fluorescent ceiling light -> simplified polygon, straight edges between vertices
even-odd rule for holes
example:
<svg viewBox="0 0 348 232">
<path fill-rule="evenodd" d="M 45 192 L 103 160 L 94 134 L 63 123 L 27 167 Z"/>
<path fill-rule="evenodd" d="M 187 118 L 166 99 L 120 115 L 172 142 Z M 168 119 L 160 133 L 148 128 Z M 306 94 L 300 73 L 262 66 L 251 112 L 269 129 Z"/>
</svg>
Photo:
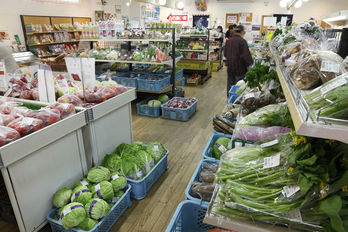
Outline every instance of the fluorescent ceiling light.
<svg viewBox="0 0 348 232">
<path fill-rule="evenodd" d="M 302 2 L 303 1 L 299 0 L 295 3 L 294 7 L 296 8 L 300 8 L 302 6 Z"/>
<path fill-rule="evenodd" d="M 184 4 L 183 1 L 179 1 L 177 4 L 177 8 L 182 9 L 184 8 Z"/>
<path fill-rule="evenodd" d="M 159 0 L 159 5 L 165 5 L 166 4 L 166 0 Z"/>
<path fill-rule="evenodd" d="M 279 3 L 280 7 L 282 8 L 286 8 L 287 4 L 288 3 L 284 0 L 281 0 Z"/>
</svg>

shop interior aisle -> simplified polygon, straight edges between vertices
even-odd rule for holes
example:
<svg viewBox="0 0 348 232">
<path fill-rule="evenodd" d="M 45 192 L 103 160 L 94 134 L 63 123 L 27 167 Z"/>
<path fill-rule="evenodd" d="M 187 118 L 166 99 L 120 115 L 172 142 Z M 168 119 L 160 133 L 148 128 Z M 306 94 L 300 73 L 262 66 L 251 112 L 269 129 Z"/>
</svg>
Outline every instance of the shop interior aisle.
<svg viewBox="0 0 348 232">
<path fill-rule="evenodd" d="M 134 141 L 142 141 L 145 143 L 152 141 L 161 141 L 170 151 L 168 158 L 168 162 L 169 168 L 152 187 L 147 194 L 146 198 L 140 201 L 132 200 L 132 205 L 114 226 L 112 231 L 127 232 L 161 232 L 165 230 L 171 219 L 179 203 L 185 199 L 185 190 L 190 180 L 197 165 L 202 158 L 202 153 L 213 131 L 211 120 L 215 114 L 221 111 L 226 104 L 226 70 L 223 69 L 216 73 L 214 72 L 212 78 L 203 85 L 199 85 L 194 87 L 184 87 L 185 91 L 185 97 L 196 97 L 198 100 L 198 110 L 189 121 L 185 122 L 176 121 L 157 118 L 141 117 L 136 115 L 136 109 L 133 107 L 133 133 Z"/>
<path fill-rule="evenodd" d="M 226 69 L 213 74 L 213 76 L 207 83 L 193 87 L 184 86 L 186 97 L 196 97 L 198 100 L 198 110 L 189 121 L 185 122 L 176 121 L 159 118 L 154 118 L 137 116 L 135 104 L 133 104 L 133 133 L 134 141 L 142 141 L 145 143 L 152 141 L 161 141 L 170 151 L 168 162 L 169 168 L 152 187 L 147 194 L 146 198 L 140 201 L 132 200 L 132 205 L 113 227 L 112 231 L 125 232 L 161 232 L 165 230 L 171 219 L 179 203 L 185 199 L 185 189 L 197 165 L 202 158 L 202 153 L 209 138 L 213 132 L 211 120 L 215 114 L 221 111 L 227 102 L 226 95 Z M 0 232 L 16 232 L 19 230 L 12 225 L 0 221 Z M 48 225 L 41 230 L 41 232 L 51 232 Z"/>
</svg>

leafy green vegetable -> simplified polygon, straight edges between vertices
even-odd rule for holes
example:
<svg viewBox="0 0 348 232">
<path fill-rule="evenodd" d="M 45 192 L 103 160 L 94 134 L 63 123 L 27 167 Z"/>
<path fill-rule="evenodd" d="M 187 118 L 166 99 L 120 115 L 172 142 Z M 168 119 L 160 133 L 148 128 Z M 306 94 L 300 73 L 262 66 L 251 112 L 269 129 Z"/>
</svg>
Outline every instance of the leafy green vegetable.
<svg viewBox="0 0 348 232">
<path fill-rule="evenodd" d="M 106 181 L 101 181 L 100 183 L 95 185 L 94 187 L 93 194 L 94 194 L 93 197 L 95 198 L 99 198 L 107 201 L 112 200 L 112 199 L 114 196 L 113 186 L 110 182 Z"/>
<path fill-rule="evenodd" d="M 74 188 L 81 186 L 87 186 L 90 190 L 91 192 L 93 188 L 93 184 L 86 178 L 82 178 L 74 184 Z"/>
<path fill-rule="evenodd" d="M 136 148 L 129 144 L 125 143 L 121 143 L 121 144 L 117 146 L 114 152 L 114 153 L 119 155 L 122 156 L 124 152 L 125 153 L 133 153 L 137 151 Z"/>
<path fill-rule="evenodd" d="M 124 153 L 122 156 L 122 163 L 121 172 L 128 178 L 134 179 L 138 179 L 142 177 L 144 173 L 143 174 L 143 170 L 142 170 L 145 164 L 143 160 L 139 159 L 139 158 L 136 154 L 136 152 L 132 152 L 134 153 Z"/>
<path fill-rule="evenodd" d="M 84 205 L 92 198 L 92 194 L 88 187 L 86 186 L 79 186 L 75 188 L 74 187 L 73 193 L 71 198 L 71 202 L 76 202 L 80 203 Z"/>
<path fill-rule="evenodd" d="M 166 151 L 166 150 L 162 144 L 163 143 L 157 142 L 150 142 L 147 147 L 146 151 L 152 156 L 156 163 L 165 155 Z"/>
<path fill-rule="evenodd" d="M 117 154 L 106 154 L 104 158 L 103 165 L 111 171 L 120 171 L 121 169 L 121 157 Z"/>
<path fill-rule="evenodd" d="M 91 182 L 96 183 L 98 183 L 105 180 L 109 180 L 110 178 L 110 172 L 107 168 L 103 167 L 99 166 L 101 167 L 96 167 L 91 169 L 88 173 L 87 175 L 87 179 Z"/>
<path fill-rule="evenodd" d="M 123 189 L 126 186 L 127 182 L 126 178 L 123 176 L 118 172 L 113 172 L 111 176 L 111 180 L 110 182 L 112 185 L 114 193 L 118 192 L 118 191 Z"/>
<path fill-rule="evenodd" d="M 72 194 L 72 190 L 70 188 L 66 187 L 59 190 L 54 194 L 53 203 L 54 207 L 59 208 L 60 208 L 68 204 L 70 201 Z"/>
<path fill-rule="evenodd" d="M 133 142 L 133 147 L 134 147 L 139 150 L 146 150 L 146 147 L 143 142 L 138 141 L 134 141 L 136 142 Z"/>
<path fill-rule="evenodd" d="M 98 223 L 98 221 L 90 218 L 88 217 L 86 217 L 77 227 L 77 229 L 81 230 L 88 231 L 92 230 Z"/>
<path fill-rule="evenodd" d="M 119 191 L 115 194 L 116 195 L 114 196 L 119 198 L 123 196 L 124 192 L 123 191 Z"/>
<path fill-rule="evenodd" d="M 86 217 L 86 213 L 84 207 L 81 203 L 77 203 L 73 202 L 75 203 L 71 203 L 63 207 L 59 212 L 59 216 L 62 224 L 65 229 L 67 229 L 78 226 Z"/>
<path fill-rule="evenodd" d="M 93 219 L 98 220 L 108 215 L 110 208 L 110 207 L 107 202 L 101 199 L 97 198 L 87 201 L 89 202 L 85 205 L 85 212 L 88 216 L 89 217 Z"/>
<path fill-rule="evenodd" d="M 216 142 L 212 146 L 212 151 L 213 155 L 216 159 L 220 159 L 220 158 L 223 153 L 223 151 L 227 151 L 228 146 L 230 139 L 229 139 L 225 137 L 219 137 Z"/>
</svg>

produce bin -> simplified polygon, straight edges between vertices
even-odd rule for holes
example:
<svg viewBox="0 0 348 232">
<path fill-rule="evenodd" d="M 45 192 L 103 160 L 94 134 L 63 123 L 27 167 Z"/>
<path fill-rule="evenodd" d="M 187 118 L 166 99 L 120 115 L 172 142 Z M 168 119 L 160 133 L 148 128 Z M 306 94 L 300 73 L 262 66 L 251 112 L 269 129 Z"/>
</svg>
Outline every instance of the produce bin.
<svg viewBox="0 0 348 232">
<path fill-rule="evenodd" d="M 150 91 L 157 92 L 162 90 L 170 85 L 170 75 L 162 74 L 149 74 L 146 76 L 142 76 L 137 79 L 138 82 L 137 87 L 138 85 L 138 90 L 146 91 Z M 156 80 L 152 80 L 149 78 L 159 78 Z"/>
<path fill-rule="evenodd" d="M 210 61 L 196 61 L 192 60 L 188 61 L 182 60 L 177 63 L 177 67 L 185 69 L 198 70 L 205 70 L 209 68 L 211 64 Z"/>
<path fill-rule="evenodd" d="M 230 98 L 232 94 L 237 95 L 240 95 L 236 93 L 238 92 L 235 92 L 241 87 L 238 85 L 232 85 L 231 89 L 229 91 L 229 96 L 228 97 Z"/>
<path fill-rule="evenodd" d="M 201 160 L 198 165 L 187 187 L 185 191 L 185 193 L 186 199 L 194 201 L 201 205 L 203 205 L 208 208 L 209 204 L 210 203 L 202 200 L 202 199 L 194 197 L 192 194 L 191 187 L 194 181 L 202 182 L 202 180 L 200 176 L 200 174 L 202 171 L 203 167 L 203 163 L 216 164 L 220 163 L 217 161 L 219 160 L 212 160 L 206 159 L 208 160 Z"/>
<path fill-rule="evenodd" d="M 192 115 L 196 112 L 197 108 L 197 103 L 198 101 L 195 97 L 195 102 L 189 107 L 185 109 L 176 109 L 167 107 L 167 103 L 162 105 L 162 118 L 170 119 L 174 120 L 185 121 L 189 120 Z M 189 98 L 187 98 L 176 97 L 171 99 L 178 99 L 185 100 Z"/>
<path fill-rule="evenodd" d="M 169 152 L 167 149 L 166 153 L 161 159 L 150 171 L 147 175 L 140 180 L 138 180 L 138 181 L 127 178 L 127 181 L 132 187 L 131 197 L 137 200 L 141 200 L 141 199 L 145 198 L 147 193 L 152 186 L 159 178 L 168 168 L 168 156 Z"/>
<path fill-rule="evenodd" d="M 119 73 L 119 75 L 117 76 L 112 77 L 112 80 L 116 81 L 119 84 L 129 87 L 137 88 L 137 78 L 145 76 L 145 75 L 131 77 L 132 74 L 128 73 Z"/>
<path fill-rule="evenodd" d="M 152 97 L 141 101 L 136 104 L 137 110 L 137 114 L 143 116 L 153 117 L 156 118 L 160 116 L 161 114 L 161 106 L 149 106 L 147 105 L 148 101 L 153 100 L 155 99 Z"/>
<path fill-rule="evenodd" d="M 207 207 L 198 203 L 194 201 L 188 200 L 184 200 L 186 201 L 181 202 L 177 208 L 165 232 L 206 232 L 211 229 L 218 228 L 218 227 L 213 226 L 203 223 L 204 218 L 207 210 Z"/>
<path fill-rule="evenodd" d="M 99 223 L 91 230 L 88 232 L 108 232 L 110 231 L 112 227 L 116 222 L 131 205 L 131 201 L 130 197 L 131 187 L 132 186 L 128 185 L 125 188 L 123 196 L 122 196 L 110 210 L 108 215 L 101 219 Z M 57 210 L 56 209 L 52 209 L 49 213 L 47 217 L 48 222 L 49 222 L 52 232 L 61 232 L 66 231 L 63 227 L 60 221 L 55 220 L 54 218 L 56 214 Z M 80 230 L 75 228 L 71 228 L 67 231 L 83 232 L 85 230 Z"/>
<path fill-rule="evenodd" d="M 220 161 L 212 157 L 212 145 L 221 137 L 225 137 L 231 139 L 232 137 L 232 135 L 228 135 L 221 133 L 217 132 L 212 135 L 211 136 L 204 150 L 202 155 L 203 157 L 203 159 L 210 159 Z M 245 146 L 245 144 L 252 144 L 254 143 L 250 141 L 246 141 L 239 139 L 236 139 L 232 140 L 232 149 L 235 148 L 235 143 L 240 142 L 238 143 L 242 143 L 242 146 Z"/>
<path fill-rule="evenodd" d="M 135 89 L 130 87 L 127 92 L 123 93 L 94 106 L 87 110 L 88 112 L 88 124 L 83 129 L 83 134 L 84 144 L 87 156 L 88 167 L 90 168 L 92 164 L 97 165 L 101 165 L 103 161 L 105 154 L 109 154 L 113 152 L 116 146 L 124 142 L 125 143 L 132 144 L 132 126 L 131 103 L 136 97 Z"/>
<path fill-rule="evenodd" d="M 184 69 L 182 68 L 179 69 L 179 70 L 175 72 L 175 82 L 182 78 L 184 74 L 183 73 Z M 161 70 L 160 69 L 159 73 L 167 74 L 167 75 L 171 76 L 171 72 L 170 73 L 164 73 L 169 70 L 171 71 L 172 69 L 173 68 L 165 68 Z"/>
<path fill-rule="evenodd" d="M 59 189 L 65 186 L 73 185 L 75 180 L 87 173 L 86 159 L 81 129 L 86 125 L 85 112 L 78 113 L 10 143 L 0 148 L 0 167 L 7 191 L 19 228 L 20 232 L 29 231 L 27 232 L 38 231 L 47 223 L 46 216 L 51 209 L 53 194 Z"/>
</svg>

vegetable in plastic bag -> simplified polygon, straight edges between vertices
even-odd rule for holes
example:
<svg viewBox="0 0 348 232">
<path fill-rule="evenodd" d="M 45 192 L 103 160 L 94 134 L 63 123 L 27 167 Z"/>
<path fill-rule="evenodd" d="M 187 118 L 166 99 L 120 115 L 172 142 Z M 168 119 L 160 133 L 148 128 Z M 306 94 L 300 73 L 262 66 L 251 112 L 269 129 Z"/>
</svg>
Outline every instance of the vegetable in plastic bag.
<svg viewBox="0 0 348 232">
<path fill-rule="evenodd" d="M 118 172 L 113 172 L 111 176 L 111 178 L 110 182 L 112 185 L 114 193 L 116 193 L 121 190 L 127 185 L 127 181 L 125 177 Z"/>
<path fill-rule="evenodd" d="M 113 186 L 110 182 L 106 181 L 101 181 L 101 182 L 95 185 L 94 186 L 93 191 L 94 195 L 93 196 L 94 198 L 98 198 L 102 199 L 106 201 L 112 200 L 112 199 L 114 196 Z"/>
<path fill-rule="evenodd" d="M 76 202 L 80 203 L 84 205 L 92 198 L 92 194 L 88 187 L 83 185 L 82 185 L 73 189 L 73 192 L 71 198 L 71 202 Z"/>
<path fill-rule="evenodd" d="M 106 180 L 106 181 L 110 179 L 110 172 L 107 168 L 99 166 L 100 167 L 95 167 L 90 170 L 87 175 L 87 179 L 92 182 L 95 183 L 99 183 Z"/>
<path fill-rule="evenodd" d="M 81 203 L 77 203 L 73 202 L 75 203 L 71 203 L 65 206 L 60 210 L 59 211 L 59 218 L 64 228 L 67 229 L 78 226 L 86 217 L 86 213 L 84 207 Z"/>
<path fill-rule="evenodd" d="M 213 184 L 207 183 L 193 182 L 191 188 L 191 190 L 194 196 L 203 200 L 204 201 L 210 201 L 214 191 L 215 187 L 215 185 Z"/>
<path fill-rule="evenodd" d="M 235 131 L 233 138 L 234 139 L 238 138 L 244 140 L 248 140 L 254 142 L 264 142 L 276 139 L 281 136 L 281 135 L 286 134 L 291 132 L 291 130 L 292 129 L 278 126 L 267 127 L 255 126 L 239 126 Z"/>
<path fill-rule="evenodd" d="M 103 166 L 107 168 L 111 171 L 120 171 L 121 169 L 121 161 L 122 163 L 121 157 L 117 154 L 106 154 L 104 158 L 103 165 Z"/>
<path fill-rule="evenodd" d="M 150 142 L 147 147 L 146 151 L 154 158 L 156 164 L 165 154 L 166 152 L 166 150 L 162 144 L 163 143 L 157 142 Z"/>
<path fill-rule="evenodd" d="M 139 141 L 135 141 L 134 143 L 133 141 L 133 145 L 136 149 L 141 150 L 146 150 L 146 147 L 143 142 Z"/>
<path fill-rule="evenodd" d="M 11 115 L 5 114 L 0 114 L 0 125 L 3 126 L 7 126 L 10 122 L 14 120 L 15 118 L 14 116 L 10 114 Z"/>
<path fill-rule="evenodd" d="M 89 217 L 93 219 L 98 220 L 108 215 L 110 208 L 110 207 L 107 202 L 101 199 L 97 198 L 87 201 L 89 202 L 85 205 L 85 212 L 87 215 Z"/>
<path fill-rule="evenodd" d="M 44 128 L 44 123 L 42 120 L 34 118 L 24 117 L 19 117 L 8 124 L 8 127 L 12 128 L 18 131 L 21 135 L 22 136 L 24 136 Z"/>
<path fill-rule="evenodd" d="M 0 126 L 0 146 L 2 146 L 18 139 L 21 137 L 19 133 L 14 129 L 4 126 Z"/>
<path fill-rule="evenodd" d="M 153 157 L 147 152 L 143 150 L 139 150 L 137 153 L 137 156 L 143 161 L 144 165 L 143 169 L 145 173 L 149 172 L 151 170 L 155 163 Z"/>
<path fill-rule="evenodd" d="M 144 160 L 140 159 L 136 154 L 136 150 L 135 152 L 131 152 L 129 153 L 123 152 L 122 159 L 122 164 L 121 173 L 128 178 L 133 179 L 137 179 L 141 178 L 144 174 L 143 170 L 144 164 L 145 166 Z"/>
<path fill-rule="evenodd" d="M 215 179 L 215 174 L 216 176 L 215 172 L 209 171 L 205 171 L 207 170 L 203 171 L 200 174 L 200 176 L 203 182 L 209 183 L 213 183 Z"/>
<path fill-rule="evenodd" d="M 225 137 L 219 137 L 216 142 L 212 145 L 212 152 L 213 156 L 217 159 L 220 159 L 221 155 L 225 152 L 227 151 L 229 140 L 230 142 L 230 139 Z"/>
<path fill-rule="evenodd" d="M 54 207 L 59 208 L 60 208 L 66 205 L 70 202 L 72 194 L 72 190 L 70 188 L 66 187 L 57 191 L 54 195 L 53 199 L 53 203 Z"/>
<path fill-rule="evenodd" d="M 86 217 L 77 227 L 77 229 L 81 230 L 88 231 L 92 230 L 98 223 L 98 221 L 90 218 L 88 217 Z"/>
<path fill-rule="evenodd" d="M 69 103 L 74 105 L 75 106 L 82 106 L 83 103 L 81 99 L 75 95 L 74 94 L 76 93 L 68 95 L 64 95 L 61 97 L 59 97 L 57 101 L 60 103 Z"/>
<path fill-rule="evenodd" d="M 54 103 L 50 105 L 47 107 L 51 109 L 55 109 L 58 110 L 60 113 L 60 118 L 63 119 L 68 117 L 74 114 L 75 112 L 75 106 L 73 104 L 65 103 Z"/>
</svg>

